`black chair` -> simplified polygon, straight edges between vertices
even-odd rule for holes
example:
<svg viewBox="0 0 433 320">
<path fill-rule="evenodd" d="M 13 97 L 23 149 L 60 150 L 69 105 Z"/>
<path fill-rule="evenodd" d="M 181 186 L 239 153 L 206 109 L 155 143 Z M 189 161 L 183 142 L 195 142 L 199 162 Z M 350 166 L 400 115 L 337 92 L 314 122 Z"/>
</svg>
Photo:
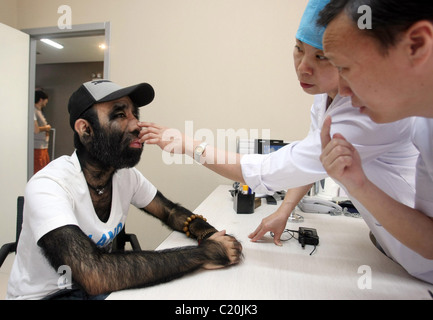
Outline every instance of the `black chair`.
<svg viewBox="0 0 433 320">
<path fill-rule="evenodd" d="M 124 227 L 119 233 L 113 241 L 113 245 L 112 248 L 113 252 L 121 252 L 125 251 L 125 246 L 126 242 L 129 242 L 131 246 L 133 251 L 141 251 L 141 248 L 136 235 L 134 234 L 127 234 L 125 231 L 125 225 Z"/>
<path fill-rule="evenodd" d="M 11 253 L 16 253 L 17 246 L 22 227 L 23 217 L 24 196 L 21 196 L 17 198 L 17 213 L 16 234 L 16 241 L 12 243 L 8 243 L 3 245 L 0 250 L 0 267 L 1 267 L 7 256 Z"/>
</svg>

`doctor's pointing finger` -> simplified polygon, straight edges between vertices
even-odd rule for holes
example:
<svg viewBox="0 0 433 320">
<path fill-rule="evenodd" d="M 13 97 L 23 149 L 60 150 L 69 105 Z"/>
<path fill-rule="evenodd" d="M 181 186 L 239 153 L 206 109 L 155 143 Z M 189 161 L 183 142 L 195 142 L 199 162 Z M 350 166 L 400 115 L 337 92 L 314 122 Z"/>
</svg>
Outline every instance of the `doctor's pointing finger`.
<svg viewBox="0 0 433 320">
<path fill-rule="evenodd" d="M 332 178 L 346 186 L 349 191 L 357 188 L 361 188 L 367 179 L 362 168 L 361 158 L 355 147 L 350 143 L 339 133 L 334 134 L 332 138 L 330 134 L 332 122 L 331 118 L 327 117 L 324 122 L 321 132 L 322 154 L 320 157 L 322 164 L 329 175 Z"/>
</svg>

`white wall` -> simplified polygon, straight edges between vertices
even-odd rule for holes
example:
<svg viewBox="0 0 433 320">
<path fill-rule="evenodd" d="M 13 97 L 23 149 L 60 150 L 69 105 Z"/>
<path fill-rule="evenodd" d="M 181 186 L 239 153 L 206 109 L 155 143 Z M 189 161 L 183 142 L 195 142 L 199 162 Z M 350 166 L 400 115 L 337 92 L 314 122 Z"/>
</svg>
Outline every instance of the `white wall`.
<svg viewBox="0 0 433 320">
<path fill-rule="evenodd" d="M 307 134 L 309 125 L 309 112 L 313 97 L 305 94 L 299 86 L 294 70 L 292 55 L 295 35 L 307 0 L 91 0 L 70 0 L 66 3 L 72 8 L 72 24 L 81 24 L 111 21 L 111 79 L 124 86 L 146 81 L 154 86 L 157 98 L 151 105 L 142 109 L 141 118 L 183 130 L 186 120 L 194 121 L 194 130 L 202 128 L 210 129 L 216 137 L 218 129 L 271 129 L 271 137 L 289 140 L 301 139 Z M 230 182 L 197 165 L 166 165 L 162 160 L 161 151 L 155 147 L 147 147 L 137 168 L 168 197 L 193 209 L 219 184 Z M 17 28 L 21 29 L 56 26 L 60 15 L 56 12 L 64 0 L 15 0 L 17 5 Z M 167 234 L 160 224 L 133 210 L 127 225 L 129 231 L 134 230 L 151 247 L 157 245 Z"/>
<path fill-rule="evenodd" d="M 2 76 L 0 78 L 0 108 L 2 116 L 0 118 L 0 153 L 0 201 L 1 205 L 0 214 L 1 225 L 0 230 L 0 245 L 15 241 L 16 231 L 16 205 L 17 197 L 24 194 L 24 190 L 27 179 L 27 134 L 28 122 L 27 118 L 28 102 L 28 72 L 29 36 L 6 25 L 0 23 L 0 41 L 3 46 L 7 44 L 7 50 L 0 49 L 0 68 Z"/>
</svg>

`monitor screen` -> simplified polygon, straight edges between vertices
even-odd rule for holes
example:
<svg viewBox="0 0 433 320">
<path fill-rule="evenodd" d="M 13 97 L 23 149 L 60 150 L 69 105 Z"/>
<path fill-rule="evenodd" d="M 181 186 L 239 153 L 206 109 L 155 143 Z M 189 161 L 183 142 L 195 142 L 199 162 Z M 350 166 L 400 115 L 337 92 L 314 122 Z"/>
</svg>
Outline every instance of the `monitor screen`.
<svg viewBox="0 0 433 320">
<path fill-rule="evenodd" d="M 275 140 L 257 139 L 256 141 L 257 149 L 257 153 L 260 154 L 268 154 L 277 151 L 283 147 L 289 144 L 289 143 L 282 140 Z"/>
</svg>

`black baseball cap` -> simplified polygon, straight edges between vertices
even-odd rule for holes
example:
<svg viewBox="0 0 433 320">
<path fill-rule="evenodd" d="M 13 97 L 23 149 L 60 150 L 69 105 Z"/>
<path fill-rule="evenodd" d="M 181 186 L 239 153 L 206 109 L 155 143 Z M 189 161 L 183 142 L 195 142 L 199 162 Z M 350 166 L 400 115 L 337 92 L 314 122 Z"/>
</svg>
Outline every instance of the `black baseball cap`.
<svg viewBox="0 0 433 320">
<path fill-rule="evenodd" d="M 143 83 L 124 88 L 108 80 L 96 80 L 82 84 L 78 90 L 73 93 L 69 100 L 68 109 L 70 116 L 70 124 L 73 130 L 74 130 L 75 123 L 85 111 L 92 107 L 94 104 L 99 103 L 107 102 L 119 99 L 125 96 L 129 96 L 133 103 L 134 103 L 140 107 L 150 104 L 153 100 L 155 96 L 155 92 L 151 85 Z"/>
</svg>

